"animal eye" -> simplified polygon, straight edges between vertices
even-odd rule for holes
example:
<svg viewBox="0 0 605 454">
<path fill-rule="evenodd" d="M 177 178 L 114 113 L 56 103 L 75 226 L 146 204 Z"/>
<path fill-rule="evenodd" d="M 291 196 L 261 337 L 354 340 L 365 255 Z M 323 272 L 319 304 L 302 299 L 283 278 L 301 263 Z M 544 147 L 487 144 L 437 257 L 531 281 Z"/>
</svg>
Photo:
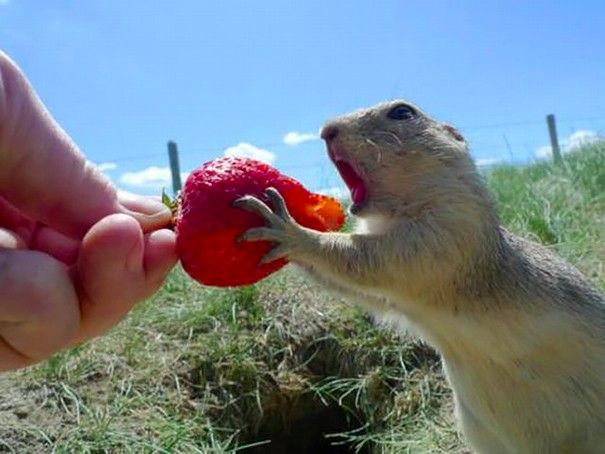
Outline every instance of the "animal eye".
<svg viewBox="0 0 605 454">
<path fill-rule="evenodd" d="M 398 105 L 393 108 L 388 112 L 387 117 L 393 120 L 406 120 L 412 118 L 415 114 L 414 110 L 410 107 L 406 105 Z"/>
</svg>

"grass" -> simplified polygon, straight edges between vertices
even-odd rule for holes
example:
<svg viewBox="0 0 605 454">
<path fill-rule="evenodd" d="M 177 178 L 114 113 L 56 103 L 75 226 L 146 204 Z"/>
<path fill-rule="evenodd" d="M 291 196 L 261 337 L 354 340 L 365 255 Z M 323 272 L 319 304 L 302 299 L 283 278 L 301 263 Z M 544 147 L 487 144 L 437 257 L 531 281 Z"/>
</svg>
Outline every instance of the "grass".
<svg viewBox="0 0 605 454">
<path fill-rule="evenodd" d="M 559 254 L 578 266 L 589 276 L 603 284 L 605 249 L 602 245 L 605 226 L 605 140 L 583 148 L 567 155 L 561 166 L 556 166 L 544 161 L 527 167 L 502 166 L 495 169 L 488 175 L 488 184 L 495 197 L 503 223 L 514 232 L 551 247 Z"/>
<path fill-rule="evenodd" d="M 442 376 L 437 355 L 427 346 L 375 325 L 364 313 L 310 284 L 293 269 L 287 269 L 256 285 L 232 290 L 208 289 L 193 283 L 177 268 L 159 294 L 136 308 L 131 315 L 106 337 L 59 354 L 34 367 L 0 376 L 0 452 L 200 452 L 288 452 L 461 453 L 467 450 L 452 424 L 451 396 Z M 595 144 L 566 156 L 563 166 L 540 163 L 525 167 L 496 167 L 487 177 L 506 227 L 550 246 L 603 286 L 604 280 L 605 145 Z M 321 428 L 331 433 L 325 440 Z"/>
</svg>

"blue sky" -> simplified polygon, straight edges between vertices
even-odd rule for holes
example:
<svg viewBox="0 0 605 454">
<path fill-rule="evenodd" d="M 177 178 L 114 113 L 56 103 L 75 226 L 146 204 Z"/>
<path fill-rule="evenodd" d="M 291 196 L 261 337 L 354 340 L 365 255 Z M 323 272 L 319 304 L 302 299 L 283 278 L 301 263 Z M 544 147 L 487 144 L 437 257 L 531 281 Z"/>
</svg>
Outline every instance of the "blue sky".
<svg viewBox="0 0 605 454">
<path fill-rule="evenodd" d="M 314 137 L 322 123 L 330 117 L 389 98 L 405 97 L 436 117 L 459 126 L 471 143 L 473 155 L 482 163 L 503 159 L 525 162 L 548 152 L 542 148 L 548 141 L 544 117 L 550 112 L 557 114 L 560 138 L 567 144 L 605 131 L 605 1 L 590 1 L 268 1 L 117 1 L 0 0 L 0 46 L 22 66 L 49 109 L 92 161 L 100 164 L 116 184 L 131 191 L 152 194 L 168 183 L 166 141 L 178 142 L 183 172 L 225 153 L 250 153 L 273 161 L 274 165 L 316 190 L 341 186 L 339 180 L 325 156 L 323 143 Z M 284 143 L 285 134 L 306 140 L 298 145 Z"/>
</svg>

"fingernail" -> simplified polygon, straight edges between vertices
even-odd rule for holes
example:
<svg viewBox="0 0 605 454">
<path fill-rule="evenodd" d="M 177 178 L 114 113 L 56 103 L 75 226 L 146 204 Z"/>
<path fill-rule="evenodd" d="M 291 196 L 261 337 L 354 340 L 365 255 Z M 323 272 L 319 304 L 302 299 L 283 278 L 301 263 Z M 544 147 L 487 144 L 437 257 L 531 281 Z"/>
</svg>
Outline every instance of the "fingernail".
<svg viewBox="0 0 605 454">
<path fill-rule="evenodd" d="M 156 230 L 170 225 L 173 216 L 171 210 L 166 206 L 157 198 L 145 197 L 125 192 L 120 192 L 118 197 L 123 208 L 123 212 L 135 218 L 140 224 L 145 232 Z"/>
<path fill-rule="evenodd" d="M 150 197 L 146 197 L 125 192 L 119 192 L 119 199 L 122 205 L 131 210 L 143 214 L 152 215 L 164 212 L 170 212 L 170 209 L 158 199 Z"/>
<path fill-rule="evenodd" d="M 142 198 L 140 204 L 140 209 L 136 210 L 144 214 L 149 214 L 149 215 L 167 212 L 170 213 L 170 208 L 165 205 L 160 201 L 149 198 Z"/>
</svg>

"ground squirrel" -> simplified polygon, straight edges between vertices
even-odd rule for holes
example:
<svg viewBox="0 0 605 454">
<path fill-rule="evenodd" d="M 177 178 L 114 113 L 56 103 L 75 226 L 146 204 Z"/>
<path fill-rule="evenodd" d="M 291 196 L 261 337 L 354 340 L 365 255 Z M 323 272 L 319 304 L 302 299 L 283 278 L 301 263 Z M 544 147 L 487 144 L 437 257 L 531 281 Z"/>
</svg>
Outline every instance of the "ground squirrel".
<svg viewBox="0 0 605 454">
<path fill-rule="evenodd" d="M 238 200 L 237 205 L 262 214 L 268 226 L 247 231 L 244 240 L 270 240 L 276 244 L 265 260 L 284 257 L 308 270 L 319 281 L 356 299 L 375 314 L 392 314 L 406 321 L 423 338 L 441 353 L 446 374 L 454 393 L 457 419 L 470 445 L 479 453 L 605 453 L 605 299 L 578 271 L 545 248 L 511 234 L 500 225 L 494 204 L 459 132 L 451 126 L 437 122 L 410 103 L 394 100 L 332 120 L 322 130 L 328 153 L 351 192 L 351 212 L 360 219 L 360 227 L 354 233 L 321 233 L 298 226 L 288 214 L 282 197 L 274 190 L 267 191 L 274 210 L 251 196 Z"/>
</svg>

